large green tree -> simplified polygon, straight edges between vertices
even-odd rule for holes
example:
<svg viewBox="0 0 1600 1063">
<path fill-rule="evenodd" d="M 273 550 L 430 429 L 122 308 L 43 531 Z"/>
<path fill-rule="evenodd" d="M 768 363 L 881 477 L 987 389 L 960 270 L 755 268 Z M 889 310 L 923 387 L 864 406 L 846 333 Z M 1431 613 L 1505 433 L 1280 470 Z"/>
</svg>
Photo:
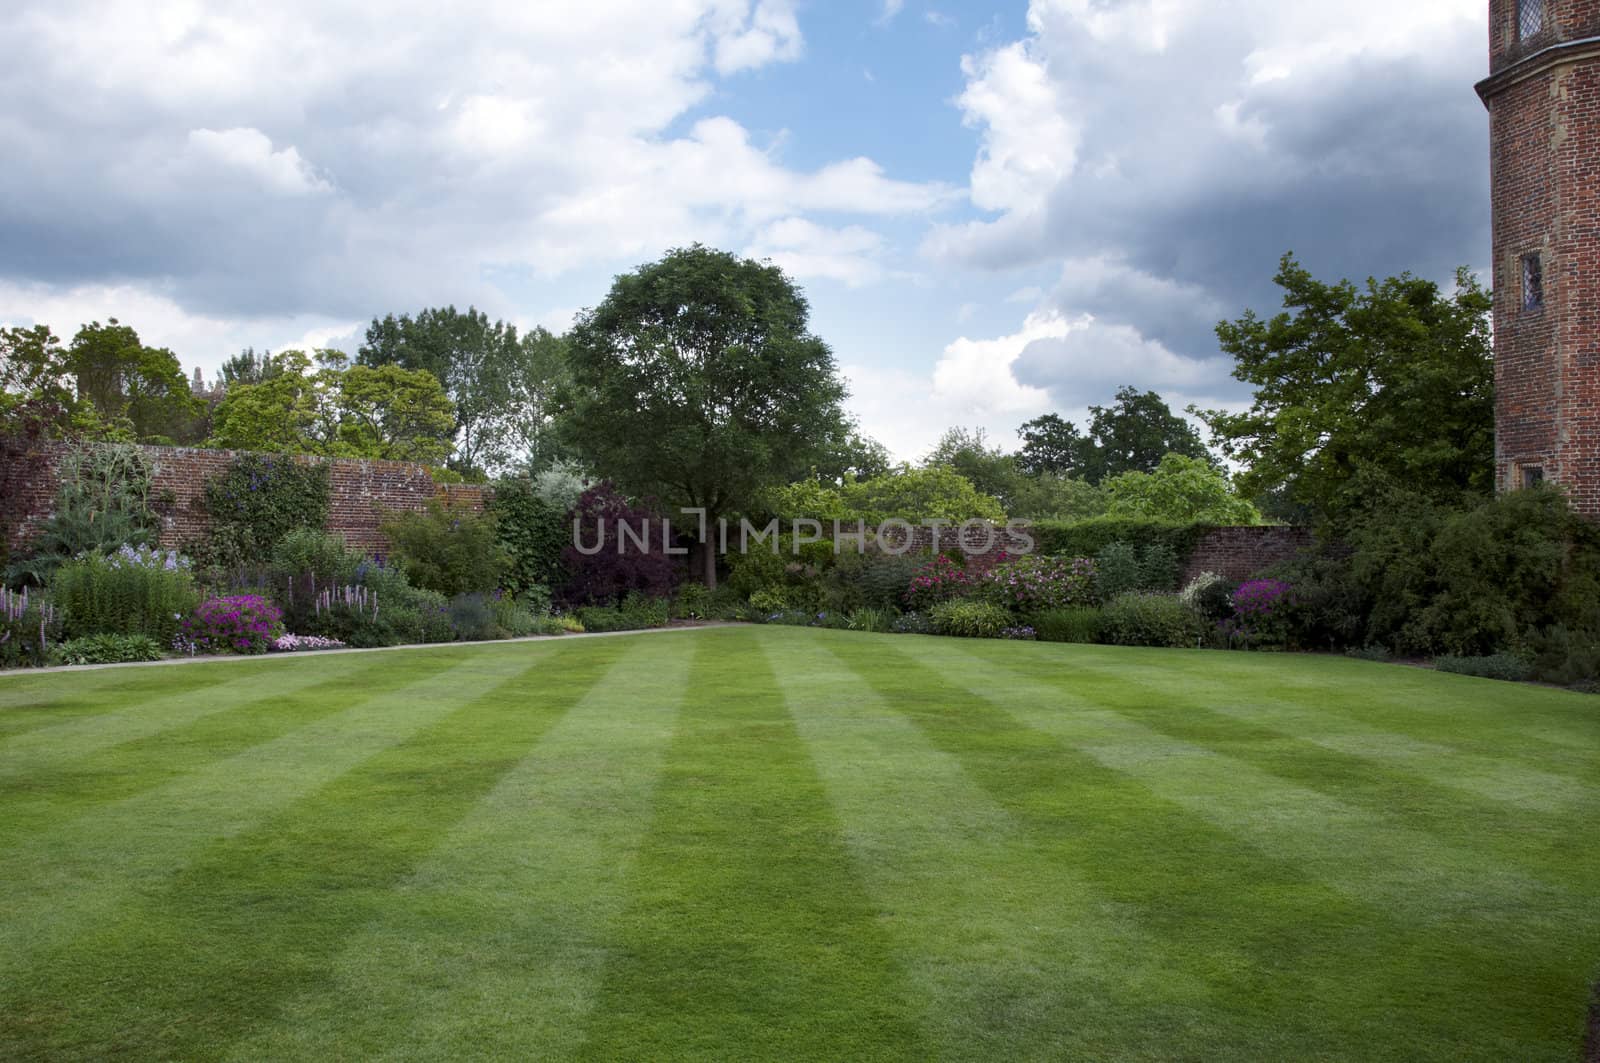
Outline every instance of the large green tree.
<svg viewBox="0 0 1600 1063">
<path fill-rule="evenodd" d="M 1081 457 L 1082 438 L 1073 423 L 1052 412 L 1033 419 L 1023 424 L 1017 432 L 1024 442 L 1018 454 L 1018 464 L 1025 473 L 1036 476 L 1048 473 L 1066 474 L 1074 471 Z"/>
<path fill-rule="evenodd" d="M 1174 413 L 1158 393 L 1128 386 L 1119 389 L 1111 406 L 1089 406 L 1090 419 L 1085 436 L 1079 442 L 1075 473 L 1094 485 L 1127 472 L 1153 472 L 1168 453 L 1210 460 L 1210 454 L 1195 427 L 1183 417 Z"/>
<path fill-rule="evenodd" d="M 1253 525 L 1261 522 L 1261 515 L 1254 505 L 1237 494 L 1225 473 L 1209 461 L 1169 452 L 1152 472 L 1126 472 L 1105 481 L 1103 485 L 1110 516 L 1159 520 L 1184 523 L 1201 522 L 1223 525 Z"/>
<path fill-rule="evenodd" d="M 451 435 L 455 423 L 450 402 L 438 380 L 425 370 L 406 370 L 396 366 L 347 366 L 341 352 L 319 352 L 321 367 L 313 372 L 311 360 L 300 351 L 287 351 L 275 357 L 276 371 L 257 384 L 240 384 L 230 388 L 214 413 L 213 445 L 237 449 L 282 451 L 340 457 L 358 457 L 437 463 L 451 453 Z"/>
<path fill-rule="evenodd" d="M 135 330 L 112 318 L 105 325 L 95 322 L 82 326 L 66 350 L 67 369 L 72 376 L 78 402 L 90 405 L 107 425 L 124 425 L 129 435 L 138 441 L 163 443 L 196 441 L 204 432 L 203 405 L 193 394 L 176 355 L 169 349 L 144 346 Z"/>
<path fill-rule="evenodd" d="M 1266 320 L 1248 311 L 1240 319 L 1217 325 L 1222 349 L 1235 358 L 1234 376 L 1256 387 L 1252 405 L 1246 412 L 1208 411 L 1203 414 L 1226 456 L 1245 465 L 1240 487 L 1252 497 L 1280 497 L 1320 520 L 1336 520 L 1358 502 L 1364 484 L 1387 480 L 1444 500 L 1493 489 L 1493 367 L 1489 317 L 1491 297 L 1467 270 L 1458 271 L 1454 293 L 1446 296 L 1436 284 L 1406 274 L 1357 286 L 1347 281 L 1323 284 L 1286 254 L 1275 279 L 1284 292 L 1284 311 Z"/>
<path fill-rule="evenodd" d="M 450 464 L 464 473 L 501 471 L 513 465 L 543 469 L 560 456 L 551 429 L 553 397 L 565 375 L 565 341 L 540 327 L 520 337 L 515 325 L 495 320 L 473 307 L 464 312 L 450 306 L 372 320 L 357 358 L 361 364 L 430 371 L 443 385 L 455 406 L 455 453 Z"/>
<path fill-rule="evenodd" d="M 583 313 L 570 335 L 571 410 L 566 422 L 572 441 L 591 468 L 631 492 L 706 511 L 708 523 L 754 503 L 762 490 L 796 480 L 837 452 L 849 429 L 840 405 L 846 393 L 829 346 L 808 330 L 808 301 L 778 267 L 697 245 L 670 251 L 662 260 L 618 277 L 601 305 Z M 706 583 L 715 584 L 715 553 L 703 543 Z"/>
</svg>

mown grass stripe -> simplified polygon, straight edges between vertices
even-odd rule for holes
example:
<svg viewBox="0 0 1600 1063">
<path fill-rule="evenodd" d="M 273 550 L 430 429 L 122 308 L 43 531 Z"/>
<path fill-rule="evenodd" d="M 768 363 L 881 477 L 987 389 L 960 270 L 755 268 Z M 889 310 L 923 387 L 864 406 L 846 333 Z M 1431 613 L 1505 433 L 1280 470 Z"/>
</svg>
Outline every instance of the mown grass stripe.
<svg viewBox="0 0 1600 1063">
<path fill-rule="evenodd" d="M 167 675 L 168 669 L 123 668 L 64 673 L 22 669 L 0 671 L 0 746 L 12 735 L 74 719 L 120 712 L 124 704 L 136 704 L 242 678 L 242 672 L 256 673 L 259 667 L 253 662 L 230 667 L 189 666 L 182 677 Z"/>
<path fill-rule="evenodd" d="M 211 711 L 189 721 L 86 753 L 49 749 L 8 773 L 0 773 L 0 805 L 6 812 L 0 820 L 0 852 L 39 830 L 59 831 L 66 822 L 100 807 L 167 784 L 213 761 L 234 755 L 348 706 L 352 701 L 406 681 L 404 672 L 396 674 L 380 662 L 369 660 L 356 667 L 314 671 L 307 677 L 326 676 L 304 687 L 298 683 L 253 688 L 252 696 L 220 700 Z"/>
<path fill-rule="evenodd" d="M 1299 816 L 1328 824 L 1347 823 L 1390 856 L 1392 865 L 1411 868 L 1426 881 L 1448 874 L 1478 879 L 1473 903 L 1482 903 L 1484 878 L 1505 871 L 1503 901 L 1518 910 L 1545 888 L 1566 891 L 1568 908 L 1588 908 L 1572 884 L 1600 881 L 1600 852 L 1573 853 L 1570 844 L 1570 816 L 1600 819 L 1600 791 L 1569 784 L 1584 793 L 1577 803 L 1549 809 L 1486 799 L 1467 788 L 1440 786 L 1398 765 L 1326 747 L 1283 728 L 1270 728 L 1221 710 L 1243 696 L 1235 690 L 1224 703 L 1188 689 L 1183 676 L 1146 668 L 1124 676 L 1092 668 L 1097 682 L 1085 682 L 1082 670 L 1073 673 L 1072 694 L 1083 706 L 1113 712 L 1140 728 L 1132 731 L 1094 713 L 1077 713 L 1076 723 L 1099 720 L 1113 748 L 1143 750 L 1159 756 L 1204 756 L 1204 750 L 1230 760 L 1217 769 L 1230 775 L 1238 762 L 1293 786 Z M 1007 676 L 1006 682 L 1032 701 L 1062 693 L 1064 675 L 1046 656 L 1031 652 L 996 655 L 967 645 L 957 651 L 983 669 Z M 1146 695 L 1135 700 L 1125 697 L 1128 686 Z M 1273 808 L 1287 811 L 1290 802 L 1279 799 Z M 1237 810 L 1257 826 L 1259 815 Z M 1536 789 L 1536 780 L 1528 780 L 1520 789 Z M 1115 686 L 1120 680 L 1125 695 L 1118 698 Z M 1049 724 L 1064 726 L 1058 713 Z"/>
<path fill-rule="evenodd" d="M 10 918 L 0 923 L 0 979 L 28 966 L 34 953 L 91 929 L 99 919 L 135 894 L 160 889 L 208 844 L 247 831 L 285 805 L 313 791 L 451 710 L 458 700 L 486 690 L 528 665 L 526 656 L 420 652 L 356 695 L 338 712 L 230 757 L 209 762 L 177 781 L 111 805 L 5 852 L 5 894 Z"/>
<path fill-rule="evenodd" d="M 47 764 L 58 763 L 183 725 L 231 706 L 239 697 L 250 697 L 262 684 L 254 669 L 243 676 L 219 666 L 190 668 L 207 681 L 162 687 L 142 683 L 85 692 L 67 703 L 42 710 L 45 718 L 32 728 L 13 734 L 0 743 L 0 778 L 25 776 Z M 295 673 L 286 684 L 272 684 L 279 693 L 311 686 L 328 674 L 327 661 Z M 156 669 L 129 670 L 127 675 L 156 671 Z"/>
<path fill-rule="evenodd" d="M 1146 695 L 1143 676 L 1131 676 L 1126 686 L 1140 697 L 1119 701 L 1105 691 L 1067 693 L 1062 686 L 1032 679 L 1023 672 L 957 647 L 949 650 L 971 664 L 955 670 L 975 693 L 992 696 L 996 670 L 1004 677 L 1003 686 L 1016 695 L 1012 715 L 1027 725 L 1065 739 L 1113 769 L 1140 779 L 1147 787 L 1284 858 L 1293 859 L 1317 877 L 1354 896 L 1373 899 L 1406 912 L 1420 922 L 1462 919 L 1482 924 L 1480 932 L 1514 929 L 1507 921 L 1533 904 L 1576 914 L 1587 900 L 1570 892 L 1567 882 L 1532 877 L 1510 860 L 1496 860 L 1492 850 L 1461 848 L 1439 833 L 1412 827 L 1397 812 L 1370 807 L 1276 774 L 1253 763 L 1247 750 L 1240 756 L 1165 734 L 1162 725 L 1181 731 L 1184 725 Z M 1071 715 L 1052 710 L 1050 701 L 1071 697 Z M 1308 746 L 1302 761 L 1329 755 Z M 989 673 L 982 684 L 970 681 L 980 667 Z M 1366 861 L 1351 861 L 1351 852 L 1360 852 Z"/>
<path fill-rule="evenodd" d="M 1213 1037 L 1214 988 L 1193 971 L 1175 969 L 1160 942 L 1145 933 L 1137 918 L 1076 875 L 970 778 L 958 758 L 936 748 L 926 735 L 815 639 L 768 637 L 762 646 L 827 789 L 861 877 L 885 916 L 883 923 L 911 986 L 932 1057 L 950 1059 L 1016 1059 L 1044 1053 L 1068 1059 L 1169 1058 L 1174 1045 L 1201 1046 Z M 1141 1021 L 1131 1027 L 1116 1021 L 1108 1003 L 1134 1001 L 1142 1005 Z M 1268 1040 L 1262 1049 L 1288 1053 L 1294 1044 Z"/>
<path fill-rule="evenodd" d="M 607 639 L 621 656 L 588 689 L 390 895 L 381 911 L 331 959 L 329 983 L 294 997 L 270 1022 L 229 1048 L 234 1060 L 428 1057 L 527 1059 L 560 1058 L 577 1047 L 605 965 L 607 928 L 626 902 L 625 881 L 650 818 L 659 770 L 688 681 L 688 648 L 672 639 Z M 589 654 L 564 648 L 546 667 L 553 693 L 565 698 L 571 672 L 596 666 Z"/>
<path fill-rule="evenodd" d="M 688 691 L 664 763 L 651 824 L 629 883 L 631 899 L 610 935 L 612 949 L 579 1057 L 593 1059 L 924 1059 L 927 1053 L 876 910 L 854 872 L 825 792 L 751 632 L 723 632 L 695 639 Z"/>
<path fill-rule="evenodd" d="M 472 670 L 451 669 L 453 697 L 437 699 L 446 709 L 420 718 L 417 726 L 246 832 L 215 842 L 153 892 L 144 893 L 66 951 L 39 957 L 27 973 L 14 979 L 0 998 L 0 1056 L 35 1054 L 164 1059 L 213 1055 L 253 1023 L 269 1019 L 288 996 L 328 982 L 328 963 L 348 938 L 381 912 L 391 891 L 498 782 L 597 678 L 596 659 L 616 655 L 616 649 L 598 648 L 587 653 L 590 667 L 559 677 L 539 674 L 545 661 L 510 655 Z M 70 967 L 87 961 L 97 969 L 96 985 L 87 988 Z"/>
<path fill-rule="evenodd" d="M 1336 658 L 1310 658 L 1272 654 L 1220 654 L 1208 652 L 1185 655 L 1189 667 L 1140 669 L 1138 657 L 1119 666 L 1103 661 L 1074 659 L 1076 667 L 1102 675 L 1132 677 L 1159 695 L 1242 715 L 1256 708 L 1273 717 L 1315 716 L 1326 726 L 1367 730 L 1375 738 L 1391 735 L 1446 747 L 1451 769 L 1465 768 L 1473 756 L 1503 772 L 1530 771 L 1549 777 L 1556 787 L 1585 786 L 1600 777 L 1600 720 L 1585 696 L 1525 686 L 1430 673 L 1419 669 Z M 1244 674 L 1215 667 L 1216 657 L 1255 659 L 1266 663 Z M 1382 678 L 1381 688 L 1356 682 Z"/>
<path fill-rule="evenodd" d="M 1003 682 L 989 684 L 944 640 L 832 638 L 828 645 L 892 705 L 923 729 L 936 746 L 960 758 L 969 775 L 1077 874 L 1093 883 L 1110 901 L 1134 910 L 1146 932 L 1164 942 L 1172 962 L 1219 987 L 1217 1018 L 1221 1054 L 1265 1055 L 1258 1046 L 1268 1037 L 1316 1047 L 1330 1058 L 1370 1058 L 1339 1048 L 1370 1043 L 1372 1028 L 1405 1027 L 1415 1058 L 1449 1059 L 1557 1058 L 1570 1047 L 1559 1037 L 1566 1019 L 1570 957 L 1525 959 L 1455 923 L 1420 926 L 1375 898 L 1337 889 L 1267 842 L 1213 820 L 1186 801 L 1181 782 L 1165 787 L 1110 766 L 1071 739 L 1036 728 L 1012 713 L 1071 716 L 1069 724 L 1094 735 L 1107 721 L 1076 721 L 1084 710 L 1065 693 L 1039 704 Z M 1265 812 L 1272 797 L 1241 778 L 1239 800 L 1253 794 Z M 1503 979 L 1526 979 L 1509 988 Z"/>
</svg>

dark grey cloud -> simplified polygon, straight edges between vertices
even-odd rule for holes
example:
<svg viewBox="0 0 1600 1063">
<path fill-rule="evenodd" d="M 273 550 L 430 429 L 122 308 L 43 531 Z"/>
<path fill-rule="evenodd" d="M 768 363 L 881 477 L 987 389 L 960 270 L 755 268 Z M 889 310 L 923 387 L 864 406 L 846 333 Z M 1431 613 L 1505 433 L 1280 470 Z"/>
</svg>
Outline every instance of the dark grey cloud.
<svg viewBox="0 0 1600 1063">
<path fill-rule="evenodd" d="M 970 266 L 992 270 L 1061 262 L 1061 277 L 1048 299 L 1067 318 L 1092 313 L 1096 326 L 1029 349 L 1014 367 L 1020 382 L 1048 388 L 1062 407 L 1094 401 L 1103 365 L 1126 366 L 1130 382 L 1139 377 L 1226 397 L 1243 395 L 1218 356 L 1214 325 L 1249 308 L 1268 314 L 1281 308 L 1280 294 L 1271 281 L 1281 255 L 1289 250 L 1321 278 L 1384 276 L 1406 271 L 1448 284 L 1457 266 L 1488 266 L 1489 238 L 1487 118 L 1471 87 L 1485 65 L 1482 29 L 1458 18 L 1413 47 L 1354 48 L 1343 58 L 1317 54 L 1315 41 L 1289 41 L 1289 76 L 1251 80 L 1247 71 L 1267 42 L 1253 36 L 1248 21 L 1222 9 L 1184 22 L 1159 51 L 1089 33 L 1081 3 L 1043 6 L 1025 57 L 1046 74 L 1055 105 L 1076 133 L 1070 174 L 1049 187 L 1032 210 L 1025 203 L 985 225 L 935 230 L 929 249 Z M 1020 81 L 993 60 L 975 64 L 974 78 Z M 1192 373 L 1117 328 L 1124 325 L 1188 363 Z"/>
</svg>

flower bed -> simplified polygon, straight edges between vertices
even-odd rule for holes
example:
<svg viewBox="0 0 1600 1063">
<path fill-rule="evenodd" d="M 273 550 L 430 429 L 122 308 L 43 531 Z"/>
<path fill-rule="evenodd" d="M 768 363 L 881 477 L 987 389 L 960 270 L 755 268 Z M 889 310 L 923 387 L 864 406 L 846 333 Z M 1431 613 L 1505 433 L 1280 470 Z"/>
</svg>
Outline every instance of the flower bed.
<svg viewBox="0 0 1600 1063">
<path fill-rule="evenodd" d="M 346 643 L 331 638 L 285 634 L 273 640 L 269 647 L 269 652 L 297 652 L 346 648 Z"/>
</svg>

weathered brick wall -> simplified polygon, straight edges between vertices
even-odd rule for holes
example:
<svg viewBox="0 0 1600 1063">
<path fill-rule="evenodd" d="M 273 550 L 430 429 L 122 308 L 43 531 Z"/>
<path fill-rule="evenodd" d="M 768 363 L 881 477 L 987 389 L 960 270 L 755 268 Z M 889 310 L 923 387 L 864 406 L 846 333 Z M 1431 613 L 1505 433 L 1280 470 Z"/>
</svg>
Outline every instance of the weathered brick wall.
<svg viewBox="0 0 1600 1063">
<path fill-rule="evenodd" d="M 1257 575 L 1273 565 L 1291 560 L 1314 545 L 1315 537 L 1311 529 L 1280 526 L 1222 527 L 1210 531 L 1200 540 L 1186 562 L 1182 577 L 1183 584 L 1202 572 L 1213 572 L 1231 581 L 1242 581 Z"/>
<path fill-rule="evenodd" d="M 342 535 L 351 546 L 373 552 L 385 548 L 378 526 L 387 512 L 421 510 L 433 496 L 455 498 L 481 508 L 485 499 L 485 488 L 478 485 L 437 485 L 423 465 L 389 461 L 297 457 L 298 462 L 330 466 L 330 500 L 328 529 Z M 204 535 L 208 523 L 202 504 L 205 481 L 223 472 L 239 453 L 231 451 L 149 446 L 140 448 L 152 464 L 152 490 L 173 500 L 160 508 L 163 526 L 159 542 L 173 548 Z M 57 489 L 56 464 L 67 449 L 63 444 L 46 444 L 24 468 L 6 471 L 0 481 L 7 513 L 23 515 L 12 528 L 10 545 L 14 549 L 29 542 L 50 511 Z"/>
<path fill-rule="evenodd" d="M 1547 0 L 1543 31 L 1527 39 L 1518 37 L 1516 0 L 1492 0 L 1490 7 L 1491 77 L 1478 86 L 1490 113 L 1497 419 L 1496 478 L 1502 491 L 1522 486 L 1526 470 L 1539 468 L 1547 479 L 1566 485 L 1580 511 L 1600 518 L 1600 43 L 1600 0 Z M 1537 252 L 1541 256 L 1545 305 L 1536 309 L 1523 308 L 1522 256 Z"/>
</svg>

